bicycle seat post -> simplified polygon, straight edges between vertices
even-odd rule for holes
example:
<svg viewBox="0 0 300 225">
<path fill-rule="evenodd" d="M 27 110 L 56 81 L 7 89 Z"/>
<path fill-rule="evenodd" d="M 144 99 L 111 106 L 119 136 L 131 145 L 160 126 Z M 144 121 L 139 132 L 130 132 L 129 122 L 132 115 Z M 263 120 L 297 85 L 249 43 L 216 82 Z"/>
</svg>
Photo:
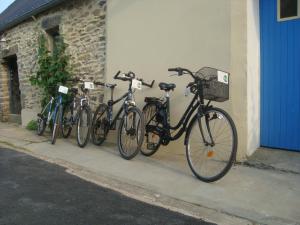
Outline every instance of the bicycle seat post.
<svg viewBox="0 0 300 225">
<path fill-rule="evenodd" d="M 114 86 L 113 86 L 109 89 L 111 89 L 111 100 L 113 103 L 113 98 L 114 90 Z"/>
<path fill-rule="evenodd" d="M 170 123 L 170 91 L 172 90 L 165 90 L 166 107 L 167 117 L 167 121 L 169 125 Z"/>
</svg>

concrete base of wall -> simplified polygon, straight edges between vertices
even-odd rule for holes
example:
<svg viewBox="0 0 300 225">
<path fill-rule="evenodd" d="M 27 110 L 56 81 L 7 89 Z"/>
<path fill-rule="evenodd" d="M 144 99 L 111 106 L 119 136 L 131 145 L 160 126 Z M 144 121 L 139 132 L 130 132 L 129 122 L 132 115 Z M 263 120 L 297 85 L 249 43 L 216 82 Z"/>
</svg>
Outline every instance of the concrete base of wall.
<svg viewBox="0 0 300 225">
<path fill-rule="evenodd" d="M 8 117 L 8 122 L 14 123 L 21 124 L 22 118 L 21 120 L 21 115 L 17 114 L 9 114 Z"/>
<path fill-rule="evenodd" d="M 22 109 L 21 116 L 22 126 L 25 127 L 26 127 L 28 123 L 32 120 L 36 120 L 37 116 L 37 115 L 39 112 L 38 110 L 28 109 Z"/>
</svg>

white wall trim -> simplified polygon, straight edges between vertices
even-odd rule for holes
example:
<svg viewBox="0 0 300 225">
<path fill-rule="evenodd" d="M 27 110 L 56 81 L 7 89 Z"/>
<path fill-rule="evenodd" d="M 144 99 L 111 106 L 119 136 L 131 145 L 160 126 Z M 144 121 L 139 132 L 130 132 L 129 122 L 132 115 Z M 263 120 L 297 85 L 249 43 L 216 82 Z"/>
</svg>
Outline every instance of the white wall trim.
<svg viewBox="0 0 300 225">
<path fill-rule="evenodd" d="M 259 0 L 247 0 L 247 122 L 248 126 L 247 155 L 250 156 L 260 145 L 260 28 L 259 5 Z"/>
</svg>

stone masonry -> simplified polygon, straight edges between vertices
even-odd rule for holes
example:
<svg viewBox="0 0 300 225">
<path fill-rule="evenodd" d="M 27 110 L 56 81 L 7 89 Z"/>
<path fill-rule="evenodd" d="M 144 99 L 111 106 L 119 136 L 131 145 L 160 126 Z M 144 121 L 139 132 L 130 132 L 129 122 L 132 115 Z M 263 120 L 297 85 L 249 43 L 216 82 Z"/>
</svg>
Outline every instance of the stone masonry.
<svg viewBox="0 0 300 225">
<path fill-rule="evenodd" d="M 4 58 L 15 54 L 17 58 L 21 94 L 22 114 L 24 110 L 31 111 L 33 116 L 36 112 L 40 110 L 40 98 L 38 88 L 30 86 L 29 77 L 37 70 L 37 50 L 39 34 L 51 28 L 59 26 L 59 32 L 68 46 L 67 51 L 70 56 L 70 63 L 72 70 L 74 76 L 79 76 L 85 79 L 89 79 L 102 80 L 104 76 L 106 41 L 105 32 L 106 0 L 72 0 L 64 3 L 45 12 L 35 16 L 10 29 L 6 30 L 2 36 L 6 38 L 6 43 L 0 43 L 0 120 L 7 120 L 7 115 L 9 111 L 8 76 L 7 65 L 6 67 Z M 103 91 L 100 87 L 99 89 L 91 93 L 92 107 L 102 101 Z"/>
</svg>

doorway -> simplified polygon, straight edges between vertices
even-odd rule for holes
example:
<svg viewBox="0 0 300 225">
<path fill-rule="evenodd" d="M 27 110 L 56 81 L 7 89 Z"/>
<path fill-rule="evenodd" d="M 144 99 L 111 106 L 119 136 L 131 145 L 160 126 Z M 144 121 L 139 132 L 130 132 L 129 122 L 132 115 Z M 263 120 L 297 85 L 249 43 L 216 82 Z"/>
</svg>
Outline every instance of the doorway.
<svg viewBox="0 0 300 225">
<path fill-rule="evenodd" d="M 300 66 L 299 62 L 300 58 L 299 54 L 300 50 L 300 0 L 260 0 L 261 40 L 261 145 L 267 147 L 299 151 L 300 153 L 300 139 L 299 137 L 300 123 Z"/>
<path fill-rule="evenodd" d="M 17 115 L 21 116 L 21 108 L 22 110 L 21 103 L 21 92 L 19 87 L 20 85 L 19 80 L 18 67 L 17 60 L 17 56 L 13 56 L 6 58 L 8 68 L 9 84 L 9 102 L 10 114 Z"/>
</svg>

